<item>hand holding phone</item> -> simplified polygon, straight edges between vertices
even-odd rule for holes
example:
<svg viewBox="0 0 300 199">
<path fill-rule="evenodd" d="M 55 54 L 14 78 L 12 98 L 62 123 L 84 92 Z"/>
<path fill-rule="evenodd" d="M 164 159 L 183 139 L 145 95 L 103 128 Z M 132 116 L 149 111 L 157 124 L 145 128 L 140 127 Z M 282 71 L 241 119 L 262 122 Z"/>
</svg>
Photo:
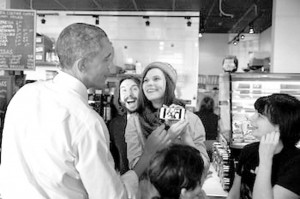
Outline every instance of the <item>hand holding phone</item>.
<svg viewBox="0 0 300 199">
<path fill-rule="evenodd" d="M 174 120 L 176 121 L 183 120 L 185 117 L 185 109 L 177 107 L 162 107 L 160 110 L 160 119 L 174 121 Z"/>
</svg>

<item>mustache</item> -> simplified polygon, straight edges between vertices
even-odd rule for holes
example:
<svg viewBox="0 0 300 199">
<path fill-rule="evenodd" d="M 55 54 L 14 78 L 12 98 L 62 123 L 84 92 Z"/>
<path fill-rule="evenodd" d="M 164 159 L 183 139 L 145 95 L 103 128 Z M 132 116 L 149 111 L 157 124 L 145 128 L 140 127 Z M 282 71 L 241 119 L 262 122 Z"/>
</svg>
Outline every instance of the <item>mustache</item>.
<svg viewBox="0 0 300 199">
<path fill-rule="evenodd" d="M 128 102 L 127 101 L 129 98 L 134 100 L 138 100 L 138 98 L 133 96 L 129 96 L 125 98 L 124 101 L 124 102 Z"/>
</svg>

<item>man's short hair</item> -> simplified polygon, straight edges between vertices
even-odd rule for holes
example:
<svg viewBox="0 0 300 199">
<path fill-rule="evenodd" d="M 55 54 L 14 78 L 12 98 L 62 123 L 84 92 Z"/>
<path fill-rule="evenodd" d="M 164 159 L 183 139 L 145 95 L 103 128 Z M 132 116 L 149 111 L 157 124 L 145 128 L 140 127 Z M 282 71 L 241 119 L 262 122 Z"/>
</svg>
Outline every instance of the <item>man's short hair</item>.
<svg viewBox="0 0 300 199">
<path fill-rule="evenodd" d="M 92 58 L 98 54 L 102 47 L 101 40 L 107 36 L 105 32 L 100 28 L 96 26 L 88 24 L 80 23 L 75 23 L 66 27 L 60 34 L 57 40 L 56 45 L 56 51 L 59 58 L 60 62 L 62 68 L 68 68 L 72 67 L 74 63 L 78 60 L 82 58 Z"/>
</svg>

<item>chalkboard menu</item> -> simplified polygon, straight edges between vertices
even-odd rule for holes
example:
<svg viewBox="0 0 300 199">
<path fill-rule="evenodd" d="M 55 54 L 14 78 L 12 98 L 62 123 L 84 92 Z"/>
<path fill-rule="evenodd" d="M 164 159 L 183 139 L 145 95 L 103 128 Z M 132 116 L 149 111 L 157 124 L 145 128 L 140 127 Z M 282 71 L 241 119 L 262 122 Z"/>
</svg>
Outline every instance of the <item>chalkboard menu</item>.
<svg viewBox="0 0 300 199">
<path fill-rule="evenodd" d="M 6 108 L 8 103 L 12 97 L 13 94 L 14 76 L 0 76 L 0 117 L 1 121 L 2 121 L 4 117 L 4 112 L 5 114 Z M 0 123 L 1 125 L 1 122 Z"/>
<path fill-rule="evenodd" d="M 12 10 L 8 9 L 6 10 L 0 10 L 0 70 L 35 70 L 35 45 L 36 23 L 36 12 L 33 10 Z"/>
</svg>

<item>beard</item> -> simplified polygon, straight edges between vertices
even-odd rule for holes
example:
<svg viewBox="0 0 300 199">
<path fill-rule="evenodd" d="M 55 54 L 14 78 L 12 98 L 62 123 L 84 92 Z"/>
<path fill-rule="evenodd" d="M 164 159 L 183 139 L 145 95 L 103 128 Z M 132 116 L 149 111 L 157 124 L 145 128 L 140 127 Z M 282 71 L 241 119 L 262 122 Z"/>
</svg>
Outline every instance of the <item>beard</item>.
<svg viewBox="0 0 300 199">
<path fill-rule="evenodd" d="M 137 108 L 136 108 L 133 110 L 131 110 L 127 108 L 125 103 L 122 102 L 120 103 L 123 109 L 127 111 L 126 112 L 130 114 L 136 112 Z"/>
</svg>

